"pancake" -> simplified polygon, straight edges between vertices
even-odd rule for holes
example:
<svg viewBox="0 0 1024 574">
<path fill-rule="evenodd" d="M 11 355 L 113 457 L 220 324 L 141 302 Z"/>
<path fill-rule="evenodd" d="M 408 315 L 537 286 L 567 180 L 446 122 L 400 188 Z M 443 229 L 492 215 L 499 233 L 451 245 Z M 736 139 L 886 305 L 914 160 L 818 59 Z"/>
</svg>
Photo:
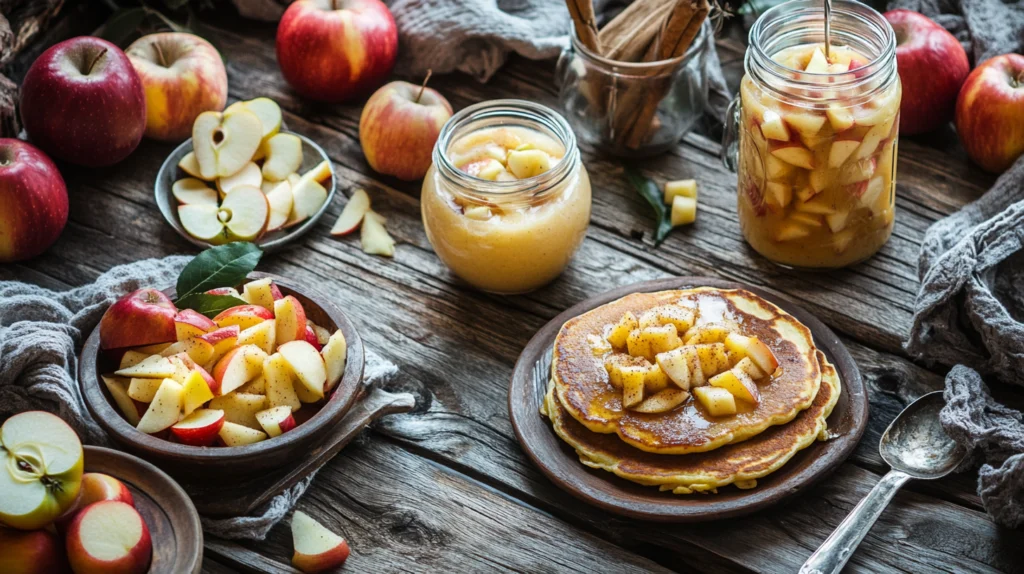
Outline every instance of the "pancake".
<svg viewBox="0 0 1024 574">
<path fill-rule="evenodd" d="M 810 330 L 783 310 L 748 291 L 700 288 L 689 290 L 631 294 L 566 321 L 554 343 L 552 370 L 556 396 L 569 414 L 592 432 L 616 433 L 622 441 L 641 450 L 662 454 L 683 454 L 707 451 L 755 436 L 769 427 L 789 422 L 801 411 L 810 406 L 820 386 L 821 375 Z M 612 386 L 602 358 L 596 355 L 587 336 L 603 336 L 605 325 L 617 323 L 628 310 L 638 316 L 647 310 L 668 303 L 696 309 L 699 314 L 696 325 L 733 321 L 743 334 L 756 337 L 769 347 L 779 361 L 780 369 L 771 380 L 759 385 L 760 401 L 756 406 L 746 403 L 736 415 L 713 417 L 692 398 L 667 413 L 645 414 L 623 408 L 622 391 Z"/>
<path fill-rule="evenodd" d="M 550 386 L 542 412 L 551 419 L 555 433 L 576 450 L 581 462 L 589 467 L 603 469 L 625 479 L 645 485 L 657 485 L 663 490 L 671 490 L 676 494 L 689 494 L 695 492 L 717 492 L 717 488 L 730 484 L 743 488 L 754 488 L 757 480 L 779 469 L 799 451 L 819 440 L 827 440 L 827 418 L 840 397 L 841 383 L 835 368 L 817 351 L 822 373 L 822 383 L 810 407 L 802 411 L 789 423 L 772 427 L 753 438 L 708 452 L 683 455 L 662 455 L 645 452 L 629 446 L 611 434 L 593 433 L 573 418 L 554 396 L 554 384 Z"/>
</svg>

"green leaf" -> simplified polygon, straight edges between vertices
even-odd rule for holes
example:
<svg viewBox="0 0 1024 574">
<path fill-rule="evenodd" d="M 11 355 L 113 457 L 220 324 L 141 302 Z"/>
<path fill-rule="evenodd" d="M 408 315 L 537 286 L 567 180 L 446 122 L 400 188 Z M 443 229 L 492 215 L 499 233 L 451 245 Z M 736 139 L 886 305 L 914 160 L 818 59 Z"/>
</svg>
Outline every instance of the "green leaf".
<svg viewBox="0 0 1024 574">
<path fill-rule="evenodd" d="M 247 305 L 247 302 L 231 295 L 214 295 L 203 293 L 194 293 L 178 300 L 176 304 L 179 309 L 192 309 L 212 319 L 214 317 L 221 312 L 229 308 L 241 305 Z"/>
<path fill-rule="evenodd" d="M 137 31 L 147 15 L 146 8 L 135 7 L 121 9 L 112 14 L 97 33 L 97 36 L 107 40 L 116 45 L 121 45 Z"/>
<path fill-rule="evenodd" d="M 234 287 L 241 283 L 257 265 L 263 252 L 254 244 L 247 242 L 233 242 L 205 250 L 199 254 L 184 268 L 179 276 L 176 287 L 179 301 L 184 300 L 195 294 L 202 294 L 211 289 L 222 287 Z"/>
<path fill-rule="evenodd" d="M 627 167 L 624 172 L 630 184 L 651 206 L 655 214 L 655 218 L 658 222 L 653 234 L 655 247 L 659 246 L 668 234 L 672 228 L 670 211 L 663 202 L 663 194 L 656 184 L 650 179 L 645 177 L 637 170 Z"/>
</svg>

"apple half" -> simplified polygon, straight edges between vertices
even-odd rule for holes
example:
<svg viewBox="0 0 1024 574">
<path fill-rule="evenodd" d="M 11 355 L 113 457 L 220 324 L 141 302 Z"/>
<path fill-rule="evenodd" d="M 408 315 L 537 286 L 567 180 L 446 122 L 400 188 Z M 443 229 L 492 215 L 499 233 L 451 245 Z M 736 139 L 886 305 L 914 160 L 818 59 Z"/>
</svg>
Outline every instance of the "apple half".
<svg viewBox="0 0 1024 574">
<path fill-rule="evenodd" d="M 66 540 L 67 555 L 73 570 L 77 574 L 142 574 L 148 570 L 152 555 L 152 542 L 148 527 L 134 507 L 121 501 L 101 501 L 88 506 L 79 512 L 69 527 Z"/>
<path fill-rule="evenodd" d="M 192 134 L 193 149 L 202 179 L 210 180 L 235 174 L 251 161 L 259 146 L 262 138 L 263 127 L 258 116 L 245 108 L 236 108 L 223 112 L 206 111 L 200 114 L 194 122 Z"/>
</svg>

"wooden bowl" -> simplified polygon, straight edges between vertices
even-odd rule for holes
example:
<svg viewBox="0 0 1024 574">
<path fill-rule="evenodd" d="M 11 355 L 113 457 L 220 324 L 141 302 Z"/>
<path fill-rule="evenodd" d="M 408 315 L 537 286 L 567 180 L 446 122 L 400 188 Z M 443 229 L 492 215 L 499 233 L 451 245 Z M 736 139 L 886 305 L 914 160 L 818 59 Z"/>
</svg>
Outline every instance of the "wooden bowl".
<svg viewBox="0 0 1024 574">
<path fill-rule="evenodd" d="M 96 472 L 109 475 L 123 482 L 131 491 L 136 508 L 146 523 L 152 539 L 153 556 L 148 574 L 197 574 L 202 570 L 203 536 L 199 516 L 190 499 L 177 483 L 166 474 L 151 464 L 131 455 L 102 447 L 84 446 L 85 472 Z"/>
<path fill-rule="evenodd" d="M 866 429 L 868 416 L 867 393 L 854 360 L 838 337 L 811 313 L 774 291 L 717 279 L 697 277 L 678 277 L 644 282 L 618 288 L 579 303 L 550 321 L 531 339 L 516 363 L 509 390 L 510 418 L 518 440 L 530 458 L 552 482 L 583 501 L 611 512 L 632 518 L 665 522 L 696 522 L 740 516 L 774 505 L 825 477 L 851 454 Z M 758 480 L 755 489 L 741 490 L 732 485 L 720 488 L 718 493 L 678 495 L 628 481 L 603 470 L 588 468 L 580 462 L 574 449 L 556 435 L 549 420 L 538 412 L 547 390 L 554 339 L 564 323 L 574 317 L 631 293 L 694 288 L 692 287 L 737 288 L 746 289 L 785 310 L 811 330 L 816 345 L 836 368 L 842 383 L 842 394 L 827 421 L 831 440 L 818 441 L 797 453 L 778 470 Z"/>
<path fill-rule="evenodd" d="M 99 326 L 95 328 L 84 344 L 79 363 L 79 378 L 87 407 L 100 424 L 114 439 L 128 450 L 153 463 L 175 476 L 188 477 L 190 481 L 200 477 L 220 478 L 254 474 L 272 468 L 278 468 L 306 455 L 311 448 L 326 439 L 326 431 L 333 429 L 349 410 L 356 399 L 361 385 L 364 363 L 364 350 L 360 337 L 347 317 L 325 295 L 313 288 L 299 287 L 281 277 L 263 273 L 251 273 L 248 280 L 271 277 L 285 295 L 294 295 L 301 303 L 309 319 L 332 332 L 341 329 L 347 343 L 347 360 L 343 377 L 327 399 L 314 405 L 322 405 L 316 413 L 293 429 L 279 436 L 254 444 L 232 447 L 220 446 L 202 447 L 180 444 L 140 432 L 124 419 L 100 379 L 100 374 L 116 371 L 116 364 L 100 353 Z M 174 288 L 163 290 L 173 298 Z"/>
</svg>

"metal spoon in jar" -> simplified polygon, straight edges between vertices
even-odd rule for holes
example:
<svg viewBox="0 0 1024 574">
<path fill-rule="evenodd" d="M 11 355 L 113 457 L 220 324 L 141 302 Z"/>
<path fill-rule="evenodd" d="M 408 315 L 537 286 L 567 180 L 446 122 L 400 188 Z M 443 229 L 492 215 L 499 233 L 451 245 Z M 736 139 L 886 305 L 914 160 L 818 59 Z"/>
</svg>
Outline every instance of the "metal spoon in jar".
<svg viewBox="0 0 1024 574">
<path fill-rule="evenodd" d="M 940 423 L 939 412 L 945 404 L 941 390 L 924 395 L 904 409 L 890 425 L 880 440 L 879 451 L 882 458 L 892 469 L 851 512 L 814 554 L 806 561 L 800 570 L 800 574 L 831 574 L 839 572 L 901 486 L 909 479 L 938 479 L 952 472 L 967 454 L 945 432 Z"/>
<path fill-rule="evenodd" d="M 830 36 L 831 28 L 832 6 L 832 0 L 824 0 L 824 34 L 825 38 L 824 47 L 824 54 L 827 60 L 831 61 L 830 52 Z"/>
</svg>

